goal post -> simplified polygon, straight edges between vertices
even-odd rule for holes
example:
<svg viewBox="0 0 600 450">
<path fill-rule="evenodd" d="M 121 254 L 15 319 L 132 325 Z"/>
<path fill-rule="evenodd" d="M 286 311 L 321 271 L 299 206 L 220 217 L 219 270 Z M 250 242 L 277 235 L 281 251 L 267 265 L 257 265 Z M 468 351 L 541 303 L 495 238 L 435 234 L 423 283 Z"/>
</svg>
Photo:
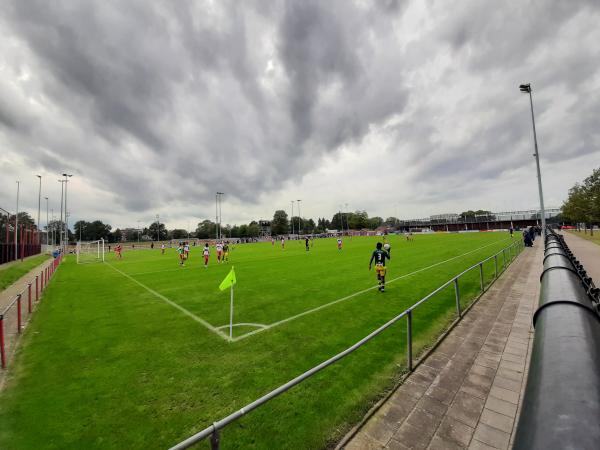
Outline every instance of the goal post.
<svg viewBox="0 0 600 450">
<path fill-rule="evenodd" d="M 77 242 L 76 252 L 77 256 L 77 264 L 85 263 L 98 262 L 103 262 L 105 259 L 105 254 L 104 239 L 100 239 L 100 240 L 88 242 Z"/>
</svg>

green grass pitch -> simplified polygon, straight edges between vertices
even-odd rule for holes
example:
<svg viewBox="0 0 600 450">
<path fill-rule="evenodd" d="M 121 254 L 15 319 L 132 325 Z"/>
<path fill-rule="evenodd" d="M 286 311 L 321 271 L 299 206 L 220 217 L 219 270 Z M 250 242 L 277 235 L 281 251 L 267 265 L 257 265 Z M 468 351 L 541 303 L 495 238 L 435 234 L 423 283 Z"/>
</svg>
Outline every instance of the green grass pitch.
<svg viewBox="0 0 600 450">
<path fill-rule="evenodd" d="M 175 249 L 128 251 L 120 261 L 108 253 L 105 263 L 76 265 L 74 256 L 67 258 L 54 277 L 12 363 L 6 388 L 0 394 L 0 449 L 74 448 L 79 449 L 166 448 L 211 424 L 356 342 L 459 272 L 511 243 L 507 233 L 418 234 L 412 243 L 399 236 L 388 237 L 392 247 L 385 294 L 373 289 L 353 295 L 376 285 L 375 271 L 368 272 L 368 261 L 379 237 L 344 238 L 344 250 L 338 251 L 334 239 L 317 240 L 307 253 L 303 241 L 286 242 L 284 251 L 278 242 L 235 245 L 230 254 L 230 265 L 216 265 L 213 248 L 209 268 L 203 268 L 200 247 L 192 247 L 191 256 L 185 267 L 179 267 Z M 405 371 L 406 324 L 403 319 L 355 353 L 224 429 L 221 436 L 223 449 L 322 448 L 340 438 Z M 415 353 L 429 346 L 455 316 L 454 290 L 451 286 L 414 312 L 413 322 Z M 218 285 L 234 264 L 238 283 L 235 287 L 235 323 L 234 332 L 234 342 L 228 342 L 229 291 L 219 292 Z M 460 281 L 464 308 L 479 291 L 479 272 L 475 270 Z M 493 261 L 483 265 L 486 282 L 494 276 Z"/>
</svg>

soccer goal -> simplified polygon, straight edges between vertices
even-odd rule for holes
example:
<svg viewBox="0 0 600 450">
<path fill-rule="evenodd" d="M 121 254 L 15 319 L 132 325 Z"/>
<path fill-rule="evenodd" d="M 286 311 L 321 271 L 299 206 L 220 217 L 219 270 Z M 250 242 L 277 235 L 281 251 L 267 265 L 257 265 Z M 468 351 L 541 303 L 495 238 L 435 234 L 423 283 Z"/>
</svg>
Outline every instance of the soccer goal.
<svg viewBox="0 0 600 450">
<path fill-rule="evenodd" d="M 76 250 L 78 264 L 84 263 L 99 262 L 103 262 L 104 260 L 105 249 L 104 246 L 104 239 L 88 242 L 78 242 Z"/>
</svg>

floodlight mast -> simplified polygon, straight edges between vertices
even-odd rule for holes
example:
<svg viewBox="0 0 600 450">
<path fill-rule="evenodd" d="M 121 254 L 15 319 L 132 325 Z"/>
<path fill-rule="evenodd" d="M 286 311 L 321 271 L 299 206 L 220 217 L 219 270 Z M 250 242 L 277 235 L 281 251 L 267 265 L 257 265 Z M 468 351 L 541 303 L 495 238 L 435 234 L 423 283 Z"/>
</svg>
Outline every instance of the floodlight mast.
<svg viewBox="0 0 600 450">
<path fill-rule="evenodd" d="M 297 200 L 298 204 L 298 219 L 299 217 L 298 224 L 298 233 L 299 237 L 301 235 L 302 223 L 300 205 L 301 199 L 299 199 Z"/>
<path fill-rule="evenodd" d="M 17 185 L 16 207 L 15 220 L 15 228 L 14 232 L 15 240 L 14 238 L 15 244 L 15 256 L 14 260 L 17 261 L 18 259 L 18 223 L 19 203 L 20 181 L 16 181 Z"/>
<path fill-rule="evenodd" d="M 543 236 L 546 236 L 546 225 L 545 210 L 544 205 L 542 184 L 541 177 L 541 173 L 539 161 L 539 155 L 535 123 L 533 105 L 532 98 L 532 94 L 531 83 L 521 84 L 519 87 L 521 92 L 529 94 L 530 100 L 531 114 L 533 131 L 534 139 L 534 147 L 535 151 L 534 155 L 536 163 L 538 186 L 541 215 L 542 230 Z"/>
</svg>

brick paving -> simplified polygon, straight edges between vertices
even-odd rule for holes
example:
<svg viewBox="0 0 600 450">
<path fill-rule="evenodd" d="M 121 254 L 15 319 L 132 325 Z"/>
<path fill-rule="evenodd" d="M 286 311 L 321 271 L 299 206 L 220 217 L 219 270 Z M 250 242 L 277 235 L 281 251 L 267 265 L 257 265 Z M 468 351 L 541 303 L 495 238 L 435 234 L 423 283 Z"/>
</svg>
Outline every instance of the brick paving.
<svg viewBox="0 0 600 450">
<path fill-rule="evenodd" d="M 344 447 L 349 450 L 364 449 L 507 449 L 511 445 L 527 374 L 529 357 L 533 341 L 532 315 L 538 302 L 543 251 L 543 242 L 538 238 L 534 248 L 526 248 L 507 270 L 481 298 L 443 341 L 364 425 Z"/>
</svg>

